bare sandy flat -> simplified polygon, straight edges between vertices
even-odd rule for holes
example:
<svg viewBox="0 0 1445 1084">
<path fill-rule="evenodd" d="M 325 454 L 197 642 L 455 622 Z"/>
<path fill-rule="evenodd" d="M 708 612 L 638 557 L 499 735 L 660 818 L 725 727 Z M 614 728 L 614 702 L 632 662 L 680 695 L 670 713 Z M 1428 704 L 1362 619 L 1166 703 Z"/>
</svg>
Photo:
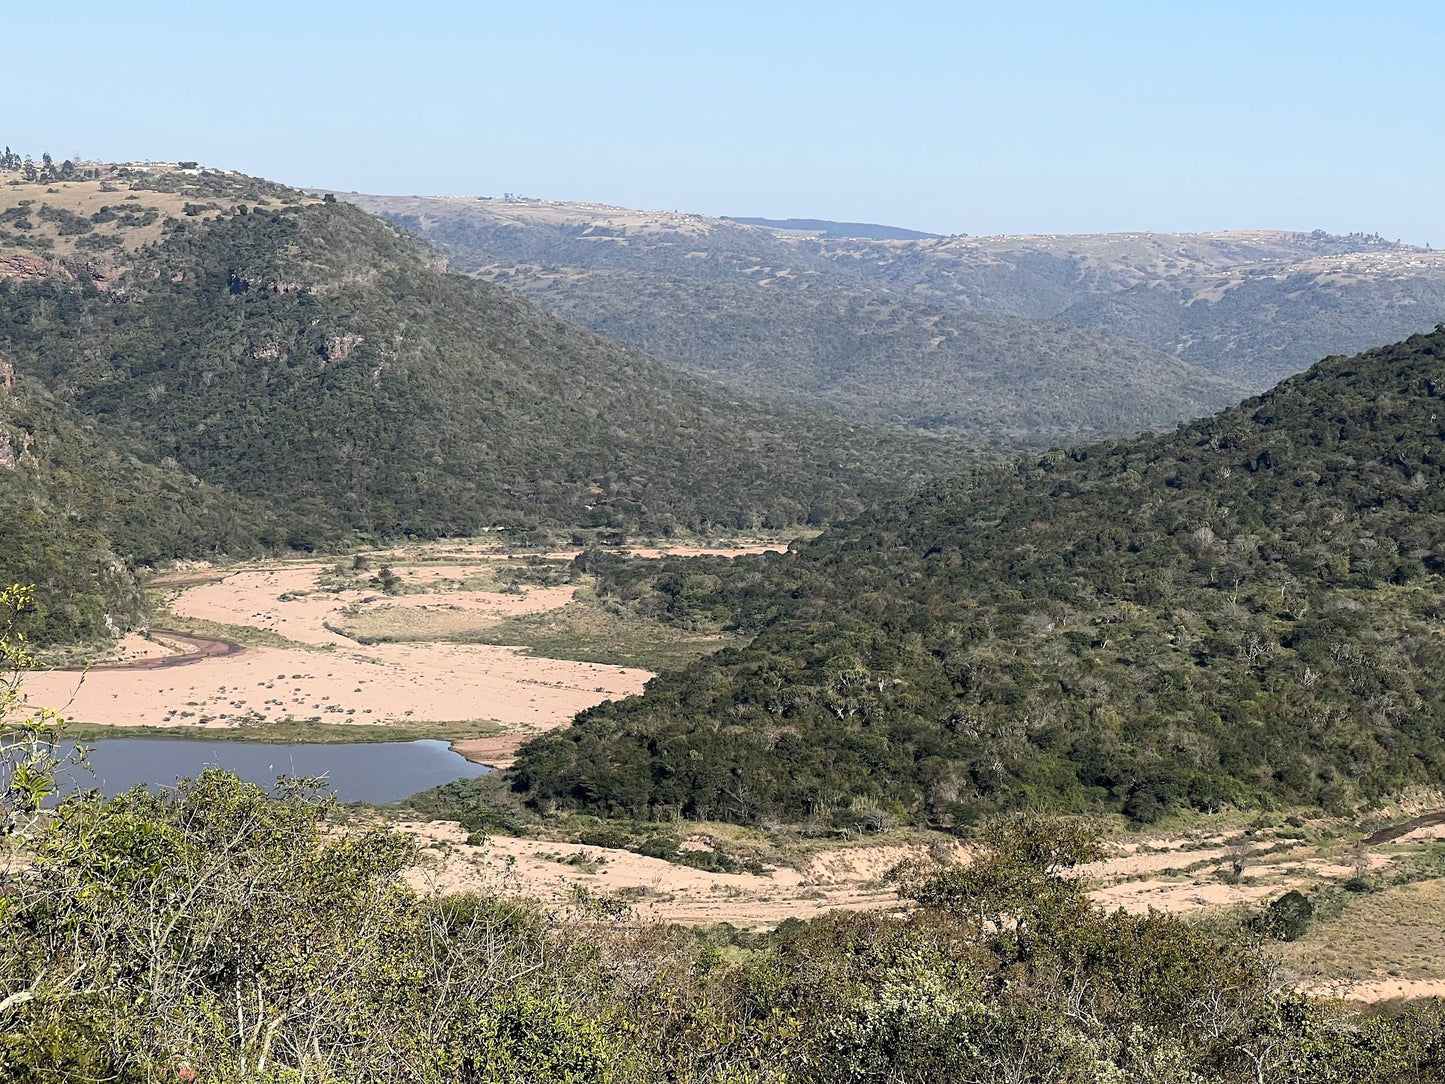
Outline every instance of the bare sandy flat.
<svg viewBox="0 0 1445 1084">
<path fill-rule="evenodd" d="M 563 726 L 579 711 L 598 702 L 640 692 L 649 672 L 591 664 L 532 658 L 507 647 L 444 645 L 384 645 L 328 654 L 264 647 L 250 648 L 236 657 L 203 660 L 183 668 L 159 670 L 98 670 L 84 676 L 69 672 L 35 673 L 26 680 L 26 693 L 32 704 L 59 708 L 72 721 L 98 725 L 139 726 L 193 725 L 219 727 L 313 719 L 329 723 L 417 723 L 427 721 L 495 721 L 532 732 Z"/>
<path fill-rule="evenodd" d="M 247 646 L 237 654 L 191 660 L 189 665 L 144 670 L 145 662 L 186 650 L 185 645 L 159 634 L 152 640 L 128 636 L 116 661 L 138 668 L 116 668 L 111 659 L 84 675 L 66 671 L 34 672 L 25 683 L 30 703 L 57 708 L 70 720 L 93 725 L 214 728 L 310 721 L 343 725 L 447 723 L 463 734 L 469 723 L 490 734 L 497 722 L 507 728 L 503 737 L 492 735 L 486 753 L 505 765 L 518 745 L 539 732 L 567 724 L 577 712 L 604 700 L 636 694 L 652 675 L 646 670 L 534 657 L 514 648 L 454 643 L 388 643 L 365 645 L 331 630 L 347 612 L 389 607 L 416 612 L 434 606 L 469 615 L 481 623 L 565 606 L 574 594 L 571 587 L 527 587 L 508 592 L 440 590 L 390 596 L 375 590 L 328 591 L 319 582 L 329 566 L 317 563 L 294 563 L 221 572 L 190 572 L 169 581 L 176 592 L 170 612 L 183 618 L 283 637 L 287 646 Z M 403 582 L 463 581 L 475 568 L 459 565 L 445 570 L 401 568 Z"/>
<path fill-rule="evenodd" d="M 130 636 L 86 675 L 62 670 L 32 674 L 26 682 L 27 697 L 37 706 L 55 707 L 74 722 L 100 726 L 217 728 L 284 724 L 289 721 L 384 725 L 444 724 L 462 740 L 458 750 L 481 762 L 506 766 L 518 746 L 536 734 L 568 724 L 576 713 L 597 703 L 638 693 L 652 674 L 642 669 L 538 657 L 511 647 L 445 642 L 446 635 L 409 636 L 408 630 L 429 624 L 431 633 L 482 629 L 510 618 L 558 610 L 573 600 L 573 586 L 508 585 L 496 578 L 509 552 L 497 541 L 484 539 L 438 542 L 368 554 L 368 568 L 354 571 L 349 562 L 270 561 L 228 568 L 186 567 L 154 581 L 170 592 L 169 613 L 210 640 L 211 658 L 197 652 L 197 641 Z M 734 545 L 643 546 L 631 551 L 638 556 L 756 553 L 786 548 L 783 541 L 757 540 Z M 390 594 L 373 582 L 380 567 L 389 565 L 398 581 Z M 184 665 L 145 668 L 189 651 Z M 581 550 L 563 549 L 542 556 L 569 561 Z"/>
<path fill-rule="evenodd" d="M 515 592 L 446 590 L 390 595 L 374 588 L 333 591 L 319 589 L 318 580 L 328 567 L 320 564 L 295 564 L 282 567 L 235 571 L 218 580 L 184 587 L 170 606 L 173 613 L 187 618 L 264 630 L 303 644 L 356 648 L 355 640 L 328 627 L 345 624 L 345 616 L 386 609 L 449 609 L 474 615 L 483 622 L 555 609 L 570 601 L 575 591 L 570 587 L 527 587 Z M 454 566 L 403 568 L 397 571 L 402 583 L 436 588 L 464 580 L 478 571 L 474 566 Z"/>
</svg>

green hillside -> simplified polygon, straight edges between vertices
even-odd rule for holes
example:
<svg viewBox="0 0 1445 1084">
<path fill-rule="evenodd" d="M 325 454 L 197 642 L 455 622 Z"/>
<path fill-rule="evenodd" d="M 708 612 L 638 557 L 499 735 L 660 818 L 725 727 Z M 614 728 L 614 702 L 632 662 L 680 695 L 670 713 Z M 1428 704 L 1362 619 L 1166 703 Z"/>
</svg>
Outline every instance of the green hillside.
<svg viewBox="0 0 1445 1084">
<path fill-rule="evenodd" d="M 0 186 L 0 354 L 51 403 L 53 418 L 87 434 L 78 446 L 58 434 L 33 480 L 24 470 L 0 477 L 0 499 L 25 503 L 37 484 L 54 495 L 61 465 L 119 505 L 170 484 L 207 485 L 205 501 L 134 515 L 68 517 L 54 508 L 42 517 L 51 546 L 66 523 L 76 523 L 75 545 L 129 561 L 275 546 L 315 548 L 354 536 L 471 534 L 497 527 L 594 525 L 665 533 L 680 528 L 780 526 L 845 517 L 946 469 L 964 450 L 957 444 L 762 403 L 696 378 L 547 314 L 499 287 L 444 273 L 382 221 L 352 207 L 235 174 L 111 171 L 98 178 Z M 0 557 L 16 579 L 45 579 L 41 568 L 5 540 Z M 114 460 L 140 473 L 117 485 L 94 464 Z"/>
<path fill-rule="evenodd" d="M 767 222 L 529 199 L 352 196 L 344 196 L 428 238 L 446 252 L 456 269 L 502 282 L 567 317 L 689 368 L 787 397 L 811 381 L 817 401 L 849 417 L 893 417 L 927 429 L 945 425 L 1008 447 L 1041 447 L 1164 428 L 1256 393 L 1328 355 L 1356 351 L 1430 328 L 1445 317 L 1445 254 L 1371 235 L 1248 230 L 1198 234 L 1123 233 L 1087 235 L 900 237 L 875 229 L 838 230 L 819 222 Z M 817 348 L 799 340 L 821 327 Z M 940 319 L 951 334 L 935 334 Z"/>
<path fill-rule="evenodd" d="M 1445 579 L 1445 329 L 1355 358 L 1330 358 L 1261 397 L 1167 436 L 1100 445 L 973 472 L 881 509 L 788 555 L 719 565 L 677 563 L 652 576 L 612 568 L 611 592 L 631 606 L 680 620 L 723 617 L 755 639 L 653 682 L 644 696 L 583 713 L 573 728 L 525 747 L 513 781 L 535 801 L 637 815 L 831 820 L 855 825 L 884 814 L 951 826 L 1009 806 L 1120 810 L 1148 822 L 1171 807 L 1216 808 L 1227 803 L 1307 803 L 1338 811 L 1412 784 L 1445 779 L 1445 642 L 1439 634 Z"/>
<path fill-rule="evenodd" d="M 98 639 L 130 627 L 143 618 L 144 604 L 134 573 L 135 567 L 170 558 L 222 555 L 242 556 L 284 543 L 274 517 L 261 503 L 240 499 L 200 480 L 173 463 L 148 465 L 121 442 L 103 440 L 65 407 L 27 381 L 16 382 L 10 370 L 0 364 L 0 520 L 6 527 L 0 538 L 0 583 L 35 584 L 36 608 L 26 625 L 40 642 Z"/>
<path fill-rule="evenodd" d="M 1065 324 L 983 315 L 885 293 L 832 288 L 787 289 L 736 281 L 711 281 L 628 271 L 594 271 L 581 275 L 536 276 L 517 287 L 542 306 L 608 336 L 760 396 L 771 396 L 800 405 L 824 406 L 846 417 L 962 434 L 1000 448 L 1051 447 L 1097 437 L 1164 427 L 1240 401 L 1248 391 L 1242 386 L 1118 336 Z"/>
<path fill-rule="evenodd" d="M 345 204 L 319 203 L 268 213 L 237 214 L 176 232 L 137 264 L 129 290 L 82 293 L 55 278 L 0 294 L 0 341 L 21 370 L 64 392 L 79 411 L 147 444 L 209 481 L 277 503 L 303 543 L 339 530 L 458 534 L 514 523 L 616 523 L 662 530 L 673 524 L 784 524 L 857 510 L 860 499 L 919 476 L 928 459 L 950 448 L 749 403 L 560 321 L 495 287 L 437 273 L 381 222 Z"/>
</svg>

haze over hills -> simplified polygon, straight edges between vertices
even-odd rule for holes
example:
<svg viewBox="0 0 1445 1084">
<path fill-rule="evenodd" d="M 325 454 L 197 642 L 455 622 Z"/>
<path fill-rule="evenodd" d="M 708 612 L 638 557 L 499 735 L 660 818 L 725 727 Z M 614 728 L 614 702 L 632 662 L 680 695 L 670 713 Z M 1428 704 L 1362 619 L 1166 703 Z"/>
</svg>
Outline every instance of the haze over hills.
<svg viewBox="0 0 1445 1084">
<path fill-rule="evenodd" d="M 1352 352 L 1429 328 L 1445 316 L 1445 254 L 1362 235 L 1344 237 L 1265 230 L 1193 235 L 1147 234 L 886 239 L 847 235 L 851 224 L 811 223 L 815 230 L 789 228 L 805 219 L 750 226 L 748 220 L 524 199 L 349 196 L 439 244 L 457 269 L 506 283 L 562 314 L 683 365 L 787 397 L 807 395 L 841 413 L 894 417 L 924 428 L 944 425 L 1012 446 L 1039 446 L 1157 427 L 1218 409 L 1334 353 Z M 801 349 L 789 330 L 820 322 L 820 307 L 835 333 L 832 343 Z M 718 335 L 761 306 L 773 313 L 767 335 Z M 872 406 L 861 405 L 853 383 L 861 372 L 879 385 Z M 944 310 L 956 334 L 939 338 L 929 331 Z M 891 314 L 882 332 L 866 314 L 881 307 Z M 997 424 L 978 431 L 980 402 Z M 1048 374 L 1061 382 L 1057 392 L 1032 378 Z M 933 413 L 916 410 L 919 397 L 939 404 Z M 1076 329 L 1063 350 L 1059 323 Z M 851 305 L 860 315 L 850 321 L 838 315 Z"/>
<path fill-rule="evenodd" d="M 898 492 L 954 463 L 959 445 L 758 402 L 561 321 L 497 286 L 441 272 L 384 222 L 355 208 L 236 174 L 159 167 L 0 185 L 0 356 L 17 371 L 26 401 L 47 401 L 59 424 L 89 433 L 98 457 L 136 460 L 135 494 L 161 492 L 163 478 L 191 479 L 235 500 L 244 533 L 181 528 L 141 506 L 126 527 L 122 556 L 164 556 L 266 545 L 311 548 L 362 536 L 472 534 L 495 527 L 586 526 L 649 530 L 817 522 L 858 512 L 867 500 Z M 38 440 L 32 468 L 0 474 L 6 493 L 35 484 L 60 463 Z"/>
<path fill-rule="evenodd" d="M 535 802 L 636 817 L 699 816 L 741 821 L 822 819 L 845 828 L 893 818 L 953 826 L 1011 807 L 1118 810 L 1148 822 L 1167 810 L 1298 802 L 1337 811 L 1445 777 L 1445 646 L 1437 633 L 1445 574 L 1445 455 L 1445 327 L 1389 348 L 1326 360 L 1264 395 L 1166 436 L 1097 445 L 973 472 L 878 509 L 783 556 L 743 560 L 730 567 L 682 562 L 655 574 L 603 564 L 612 595 L 625 605 L 680 621 L 717 619 L 754 639 L 654 681 L 645 695 L 585 712 L 573 727 L 523 748 L 514 783 Z"/>
<path fill-rule="evenodd" d="M 1239 400 L 1245 387 L 1108 332 L 1001 314 L 974 313 L 955 304 L 887 288 L 864 266 L 849 266 L 824 252 L 824 232 L 766 228 L 739 220 L 527 200 L 421 199 L 344 195 L 438 244 L 453 267 L 516 289 L 557 313 L 679 365 L 785 401 L 825 407 L 845 416 L 947 431 L 1004 448 L 1036 447 L 1165 427 Z M 827 224 L 848 233 L 849 224 Z"/>
<path fill-rule="evenodd" d="M 749 217 L 725 216 L 729 221 L 781 230 L 796 231 L 832 238 L 859 238 L 877 240 L 904 240 L 937 238 L 941 235 L 872 223 L 840 222 L 827 220 L 804 218 L 776 219 Z"/>
</svg>

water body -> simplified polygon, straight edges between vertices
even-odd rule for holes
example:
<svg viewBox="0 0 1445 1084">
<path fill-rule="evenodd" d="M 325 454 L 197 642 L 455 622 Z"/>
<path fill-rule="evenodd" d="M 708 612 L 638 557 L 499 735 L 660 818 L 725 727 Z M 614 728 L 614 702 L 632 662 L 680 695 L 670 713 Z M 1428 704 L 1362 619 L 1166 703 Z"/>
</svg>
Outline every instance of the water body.
<svg viewBox="0 0 1445 1084">
<path fill-rule="evenodd" d="M 98 789 L 110 796 L 142 784 L 157 787 L 174 786 L 179 778 L 196 776 L 206 768 L 222 768 L 250 782 L 271 788 L 280 776 L 321 777 L 341 801 L 381 804 L 400 800 L 451 781 L 485 774 L 491 769 L 472 763 L 450 749 L 446 742 L 434 740 L 383 743 L 289 744 L 191 739 L 116 738 L 87 743 L 87 766 L 66 772 L 66 789 Z"/>
</svg>

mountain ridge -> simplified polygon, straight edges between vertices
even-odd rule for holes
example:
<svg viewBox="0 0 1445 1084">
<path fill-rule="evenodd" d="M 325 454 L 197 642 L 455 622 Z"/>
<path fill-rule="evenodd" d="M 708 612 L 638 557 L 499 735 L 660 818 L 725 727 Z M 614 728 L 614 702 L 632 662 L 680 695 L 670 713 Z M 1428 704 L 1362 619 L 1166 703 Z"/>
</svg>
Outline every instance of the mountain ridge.
<svg viewBox="0 0 1445 1084">
<path fill-rule="evenodd" d="M 521 199 L 381 197 L 353 194 L 344 196 L 402 223 L 448 250 L 461 270 L 508 276 L 512 286 L 526 288 L 535 263 L 544 271 L 649 270 L 690 277 L 728 277 L 772 285 L 822 283 L 980 314 L 1062 322 L 1112 333 L 1224 377 L 1248 391 L 1258 391 L 1332 353 L 1349 353 L 1427 329 L 1445 317 L 1445 254 L 1363 233 L 1339 235 L 1260 229 L 1191 234 L 1124 232 L 1110 234 L 969 236 L 900 240 L 825 237 L 691 214 L 639 211 L 591 204 Z M 1219 407 L 1219 403 L 1201 403 L 1197 415 Z M 670 310 L 659 313 L 654 323 L 678 315 Z"/>
<path fill-rule="evenodd" d="M 1248 388 L 1229 377 L 1220 377 L 1151 347 L 1102 331 L 971 309 L 942 298 L 879 283 L 872 271 L 828 256 L 820 238 L 702 216 L 520 199 L 389 198 L 343 195 L 439 246 L 455 269 L 517 289 L 550 310 L 690 370 L 729 381 L 749 393 L 821 405 L 845 417 L 891 421 L 1009 448 L 1041 447 L 1171 425 L 1236 401 Z M 943 336 L 931 330 L 941 318 L 951 326 Z M 887 333 L 879 334 L 878 311 L 886 311 Z"/>
</svg>

